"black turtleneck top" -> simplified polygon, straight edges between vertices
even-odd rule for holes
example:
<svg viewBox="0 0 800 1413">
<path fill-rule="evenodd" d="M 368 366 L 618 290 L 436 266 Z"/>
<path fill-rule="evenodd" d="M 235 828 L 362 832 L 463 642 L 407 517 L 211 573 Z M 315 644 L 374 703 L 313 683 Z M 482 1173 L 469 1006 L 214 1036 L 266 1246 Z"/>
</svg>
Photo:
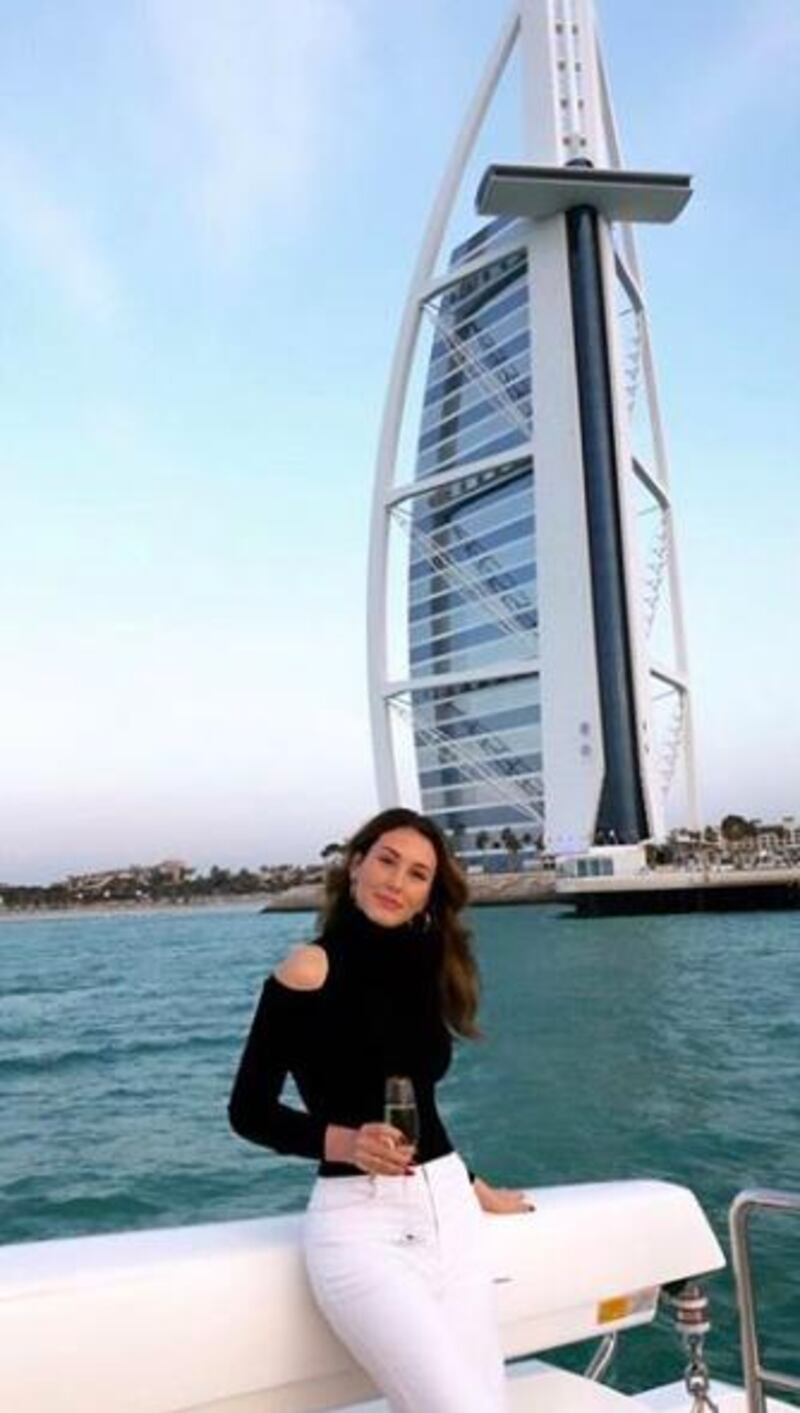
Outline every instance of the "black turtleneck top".
<svg viewBox="0 0 800 1413">
<path fill-rule="evenodd" d="M 447 1071 L 452 1051 L 451 1037 L 442 1018 L 440 992 L 441 941 L 414 923 L 393 928 L 378 925 L 352 904 L 347 904 L 337 924 L 329 926 L 318 940 L 328 956 L 328 971 L 323 985 L 315 990 L 296 990 L 270 976 L 265 982 L 231 1093 L 229 1112 L 232 1128 L 242 1137 L 280 1152 L 318 1159 L 321 1176 L 353 1175 L 361 1170 L 347 1164 L 330 1162 L 324 1159 L 324 1132 L 329 1123 L 354 1128 L 383 1118 L 385 1081 L 390 1075 L 405 1075 L 413 1080 L 419 1116 L 418 1162 L 426 1162 L 453 1151 L 435 1104 L 434 1085 Z M 307 1112 L 281 1102 L 282 1089 L 291 1073 Z"/>
</svg>

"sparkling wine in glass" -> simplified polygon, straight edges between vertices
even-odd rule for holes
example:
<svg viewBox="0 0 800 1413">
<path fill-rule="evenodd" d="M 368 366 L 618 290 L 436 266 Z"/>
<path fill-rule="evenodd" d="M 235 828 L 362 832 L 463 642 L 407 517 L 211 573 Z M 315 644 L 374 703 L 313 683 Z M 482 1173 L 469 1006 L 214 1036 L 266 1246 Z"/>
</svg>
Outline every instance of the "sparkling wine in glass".
<svg viewBox="0 0 800 1413">
<path fill-rule="evenodd" d="M 402 1076 L 391 1076 L 386 1079 L 384 1105 L 384 1121 L 401 1131 L 409 1143 L 416 1148 L 419 1140 L 419 1118 L 413 1084 L 410 1078 Z"/>
</svg>

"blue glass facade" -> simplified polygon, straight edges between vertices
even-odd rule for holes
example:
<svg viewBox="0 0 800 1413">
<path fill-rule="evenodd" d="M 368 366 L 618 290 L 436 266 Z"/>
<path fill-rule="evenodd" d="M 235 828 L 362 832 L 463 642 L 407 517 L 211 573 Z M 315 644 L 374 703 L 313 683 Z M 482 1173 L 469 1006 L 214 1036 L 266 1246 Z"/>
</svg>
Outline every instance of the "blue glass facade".
<svg viewBox="0 0 800 1413">
<path fill-rule="evenodd" d="M 529 450 L 531 419 L 530 338 L 527 255 L 523 249 L 491 259 L 491 248 L 504 224 L 498 221 L 454 252 L 451 269 L 485 251 L 487 263 L 450 286 L 442 297 L 429 362 L 417 450 L 416 479 L 438 478 L 435 488 L 414 498 L 408 610 L 410 675 L 421 682 L 411 693 L 414 740 L 422 808 L 440 821 L 465 857 L 481 855 L 489 861 L 505 859 L 510 833 L 524 851 L 538 845 L 542 829 L 542 773 L 538 658 L 538 626 L 534 476 Z"/>
</svg>

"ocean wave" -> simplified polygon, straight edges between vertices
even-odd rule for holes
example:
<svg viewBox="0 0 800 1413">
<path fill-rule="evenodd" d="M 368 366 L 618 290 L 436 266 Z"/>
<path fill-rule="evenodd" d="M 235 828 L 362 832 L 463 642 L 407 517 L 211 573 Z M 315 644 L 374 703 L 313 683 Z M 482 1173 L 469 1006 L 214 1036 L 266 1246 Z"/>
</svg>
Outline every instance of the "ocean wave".
<svg viewBox="0 0 800 1413">
<path fill-rule="evenodd" d="M 48 984 L 44 985 L 34 977 L 30 981 L 22 980 L 16 983 L 12 982 L 3 985 L 3 997 L 30 997 L 35 1000 L 45 996 L 57 995 L 61 996 L 73 993 L 77 994 L 95 991 L 99 989 L 94 981 L 85 983 L 77 982 L 73 979 L 65 980 L 63 984 Z"/>
<path fill-rule="evenodd" d="M 215 1050 L 226 1051 L 231 1049 L 232 1041 L 228 1036 L 188 1035 L 166 1039 L 113 1041 L 84 1046 L 76 1045 L 57 1051 L 41 1048 L 34 1054 L 0 1055 L 0 1076 L 11 1077 L 59 1072 L 64 1073 L 90 1066 L 108 1066 L 116 1061 L 156 1055 L 180 1054 L 185 1055 Z"/>
<path fill-rule="evenodd" d="M 8 1201 L 9 1189 L 5 1191 L 6 1211 L 0 1232 L 2 1242 L 22 1242 L 50 1238 L 55 1230 L 60 1238 L 163 1225 L 163 1215 L 157 1203 L 128 1190 L 60 1197 L 56 1185 L 48 1196 L 37 1193 L 35 1202 L 22 1191 L 15 1193 L 17 1200 L 13 1207 Z"/>
</svg>

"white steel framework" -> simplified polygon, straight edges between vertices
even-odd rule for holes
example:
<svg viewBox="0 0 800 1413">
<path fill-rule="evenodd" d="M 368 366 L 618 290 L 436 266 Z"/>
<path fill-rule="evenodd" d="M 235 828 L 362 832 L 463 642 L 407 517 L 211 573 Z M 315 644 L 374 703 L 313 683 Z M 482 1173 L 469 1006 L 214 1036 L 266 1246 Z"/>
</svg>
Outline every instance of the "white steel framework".
<svg viewBox="0 0 800 1413">
<path fill-rule="evenodd" d="M 625 174 L 591 0 L 518 0 L 504 26 L 462 125 L 437 195 L 411 282 L 390 375 L 379 445 L 372 515 L 368 594 L 368 645 L 371 720 L 379 798 L 384 806 L 412 797 L 401 774 L 398 728 L 411 730 L 421 804 L 452 832 L 464 853 L 484 851 L 491 832 L 524 830 L 528 842 L 555 850 L 585 847 L 598 837 L 610 750 L 601 685 L 603 632 L 588 516 L 587 429 L 583 423 L 569 216 L 563 210 L 539 219 L 505 218 L 483 226 L 440 267 L 446 233 L 479 132 L 513 51 L 519 50 L 525 161 L 548 169 L 578 163 Z M 664 795 L 682 758 L 689 820 L 696 823 L 690 692 L 669 476 L 642 277 L 631 224 L 593 213 L 610 402 L 621 607 L 639 807 L 637 838 L 662 834 Z M 404 418 L 411 414 L 413 372 L 426 335 L 431 341 L 414 466 L 404 468 L 400 452 Z M 390 609 L 390 549 L 398 529 L 407 535 L 404 625 Z M 665 699 L 668 725 L 657 739 Z"/>
</svg>

